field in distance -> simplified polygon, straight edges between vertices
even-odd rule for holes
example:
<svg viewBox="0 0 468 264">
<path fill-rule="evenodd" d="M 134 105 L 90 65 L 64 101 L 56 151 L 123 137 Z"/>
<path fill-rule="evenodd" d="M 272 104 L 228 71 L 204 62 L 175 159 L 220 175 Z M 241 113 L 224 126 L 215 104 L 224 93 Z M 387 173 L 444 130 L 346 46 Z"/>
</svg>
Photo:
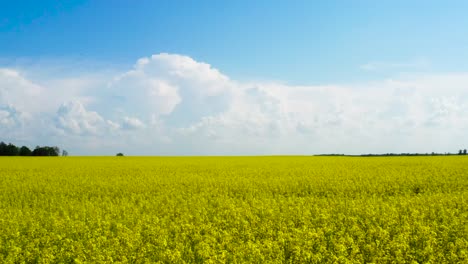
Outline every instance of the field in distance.
<svg viewBox="0 0 468 264">
<path fill-rule="evenodd" d="M 107 263 L 112 262 L 155 263 L 377 263 L 468 263 L 468 157 L 447 157 L 381 157 L 377 158 L 343 157 L 110 157 L 0 158 L 0 263 Z"/>
</svg>

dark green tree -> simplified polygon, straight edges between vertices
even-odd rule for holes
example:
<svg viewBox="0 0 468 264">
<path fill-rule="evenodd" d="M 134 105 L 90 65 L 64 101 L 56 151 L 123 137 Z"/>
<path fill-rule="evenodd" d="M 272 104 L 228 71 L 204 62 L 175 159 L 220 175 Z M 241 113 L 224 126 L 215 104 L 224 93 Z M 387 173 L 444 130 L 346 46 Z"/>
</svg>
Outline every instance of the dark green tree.
<svg viewBox="0 0 468 264">
<path fill-rule="evenodd" d="M 19 150 L 19 155 L 22 156 L 31 156 L 32 152 L 28 147 L 24 146 L 22 146 Z"/>
<path fill-rule="evenodd" d="M 3 142 L 0 142 L 0 156 L 16 156 L 20 155 L 21 156 L 59 156 L 60 154 L 60 150 L 57 146 L 52 147 L 46 146 L 42 147 L 38 146 L 32 151 L 27 147 L 23 146 L 20 148 L 11 143 L 7 144 Z M 64 153 L 68 154 L 66 151 Z"/>
<path fill-rule="evenodd" d="M 42 147 L 38 146 L 32 151 L 32 156 L 59 156 L 60 153 L 60 149 L 57 147 L 52 147 L 46 146 Z"/>
<path fill-rule="evenodd" d="M 35 146 L 37 147 L 33 150 L 31 155 L 34 156 L 45 156 L 45 149 L 39 146 Z"/>
<path fill-rule="evenodd" d="M 0 156 L 6 156 L 6 150 L 7 146 L 6 143 L 2 142 L 0 142 Z"/>
<path fill-rule="evenodd" d="M 6 155 L 9 156 L 18 156 L 19 154 L 19 148 L 11 143 L 7 145 L 6 150 Z"/>
</svg>

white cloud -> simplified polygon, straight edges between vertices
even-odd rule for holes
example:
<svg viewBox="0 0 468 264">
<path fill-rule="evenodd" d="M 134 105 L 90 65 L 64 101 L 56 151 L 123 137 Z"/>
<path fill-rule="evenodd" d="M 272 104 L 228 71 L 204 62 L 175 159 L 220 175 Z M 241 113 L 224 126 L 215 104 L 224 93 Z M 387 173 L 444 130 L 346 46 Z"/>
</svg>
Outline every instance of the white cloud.
<svg viewBox="0 0 468 264">
<path fill-rule="evenodd" d="M 125 110 L 133 114 L 136 112 L 145 112 L 160 115 L 170 114 L 179 103 L 180 103 L 181 99 L 178 93 L 178 87 L 158 78 L 154 76 L 147 76 L 144 72 L 130 71 L 119 77 L 115 81 L 111 83 L 110 88 L 108 92 L 111 97 L 101 99 L 102 102 L 115 110 L 120 111 Z"/>
<path fill-rule="evenodd" d="M 34 131 L 34 127 L 46 131 L 45 136 L 50 135 L 60 138 L 60 142 L 72 153 L 74 148 L 85 154 L 105 154 L 115 150 L 136 154 L 285 154 L 338 153 L 455 151 L 468 141 L 466 134 L 468 127 L 468 73 L 416 75 L 348 85 L 296 86 L 271 82 L 242 83 L 232 80 L 210 65 L 182 55 L 160 54 L 138 60 L 132 68 L 112 77 L 107 74 L 108 69 L 95 72 L 91 75 L 84 73 L 75 77 L 28 79 L 28 70 L 0 69 L 0 131 L 12 135 L 20 124 L 29 124 L 28 130 Z M 32 145 L 40 144 L 32 133 L 29 138 Z M 20 121 L 29 116 L 29 122 Z"/>
<path fill-rule="evenodd" d="M 103 134 L 106 130 L 105 125 L 107 124 L 101 116 L 97 112 L 91 111 L 86 110 L 82 103 L 78 101 L 71 101 L 62 104 L 59 108 L 56 115 L 55 122 L 57 128 L 63 133 L 68 133 L 80 135 L 92 135 Z"/>
<path fill-rule="evenodd" d="M 37 124 L 32 118 L 31 115 L 18 109 L 13 106 L 9 105 L 0 105 L 0 141 L 12 141 L 14 140 L 22 142 L 30 138 L 31 133 L 31 129 L 35 128 Z"/>
<path fill-rule="evenodd" d="M 134 71 L 138 72 L 142 72 L 149 76 L 160 78 L 160 79 L 173 81 L 186 89 L 192 89 L 198 91 L 197 95 L 215 95 L 223 92 L 227 88 L 229 79 L 224 75 L 220 73 L 217 69 L 212 68 L 208 63 L 198 62 L 187 56 L 163 53 L 161 54 L 153 55 L 149 58 L 143 58 L 137 61 Z"/>
<path fill-rule="evenodd" d="M 36 99 L 40 96 L 43 91 L 42 87 L 28 80 L 24 77 L 16 70 L 4 68 L 0 68 L 0 105 L 11 105 L 18 109 L 22 110 L 27 109 L 37 110 L 40 106 Z"/>
<path fill-rule="evenodd" d="M 301 153 L 344 152 L 348 153 L 377 152 L 429 151 L 433 150 L 442 151 L 456 147 L 464 137 L 463 132 L 468 124 L 468 120 L 465 116 L 468 101 L 462 85 L 455 85 L 450 88 L 425 84 L 424 78 L 420 80 L 386 81 L 356 86 L 294 86 L 271 84 L 259 84 L 255 87 L 245 89 L 230 106 L 228 111 L 206 118 L 186 129 L 182 130 L 183 134 L 192 133 L 197 138 L 211 139 L 211 142 L 224 140 L 224 144 L 234 146 L 242 142 L 250 142 L 244 146 L 264 142 L 263 150 L 267 153 Z M 439 143 L 455 135 L 459 138 L 443 145 Z M 419 140 L 421 135 L 427 135 L 426 142 Z M 462 84 L 468 84 L 468 79 L 463 79 Z M 434 126 L 428 127 L 429 122 Z"/>
<path fill-rule="evenodd" d="M 226 76 L 222 75 L 218 70 L 212 68 L 209 64 L 197 62 L 187 56 L 164 54 L 160 54 L 145 58 L 139 59 L 133 68 L 113 80 L 108 87 L 109 97 L 100 100 L 117 112 L 132 115 L 144 113 L 156 116 L 169 115 L 175 112 L 179 115 L 188 115 L 201 117 L 225 106 L 225 101 L 229 99 L 228 94 L 233 85 Z"/>
<path fill-rule="evenodd" d="M 28 116 L 26 114 L 19 111 L 13 107 L 11 106 L 7 106 L 3 107 L 0 107 L 0 128 L 7 129 L 15 129 L 23 125 L 28 120 Z"/>
<path fill-rule="evenodd" d="M 140 120 L 137 118 L 135 118 L 125 117 L 122 123 L 122 128 L 128 130 L 132 130 L 145 128 L 145 124 Z"/>
</svg>

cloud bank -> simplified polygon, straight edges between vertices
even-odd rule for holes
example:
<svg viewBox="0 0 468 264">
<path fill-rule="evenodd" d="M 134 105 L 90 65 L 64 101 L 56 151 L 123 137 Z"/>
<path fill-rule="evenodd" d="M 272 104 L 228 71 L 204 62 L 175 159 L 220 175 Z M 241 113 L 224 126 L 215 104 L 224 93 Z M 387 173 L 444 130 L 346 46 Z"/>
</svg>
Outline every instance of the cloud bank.
<svg viewBox="0 0 468 264">
<path fill-rule="evenodd" d="M 81 72 L 72 77 L 50 76 L 33 72 L 35 68 L 0 67 L 0 140 L 32 146 L 39 144 L 56 144 L 77 155 L 112 155 L 117 152 L 136 155 L 248 155 L 342 153 L 357 154 L 362 153 L 455 151 L 468 146 L 468 73 L 421 74 L 369 82 L 336 85 L 298 86 L 275 82 L 240 82 L 230 78 L 209 64 L 197 61 L 187 56 L 163 53 L 140 59 L 125 71 L 109 75 L 115 69 L 102 69 L 92 73 Z"/>
</svg>

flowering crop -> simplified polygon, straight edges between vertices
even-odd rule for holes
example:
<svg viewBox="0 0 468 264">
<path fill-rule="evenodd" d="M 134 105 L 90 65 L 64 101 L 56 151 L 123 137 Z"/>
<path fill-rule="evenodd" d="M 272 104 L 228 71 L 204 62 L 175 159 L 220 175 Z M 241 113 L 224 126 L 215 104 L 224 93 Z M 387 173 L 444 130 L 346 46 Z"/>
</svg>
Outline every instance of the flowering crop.
<svg viewBox="0 0 468 264">
<path fill-rule="evenodd" d="M 464 157 L 395 157 L 383 158 L 325 157 L 119 157 L 8 158 L 0 158 L 0 263 L 107 263 L 111 262 L 132 263 L 420 263 L 468 263 L 468 159 Z"/>
</svg>

